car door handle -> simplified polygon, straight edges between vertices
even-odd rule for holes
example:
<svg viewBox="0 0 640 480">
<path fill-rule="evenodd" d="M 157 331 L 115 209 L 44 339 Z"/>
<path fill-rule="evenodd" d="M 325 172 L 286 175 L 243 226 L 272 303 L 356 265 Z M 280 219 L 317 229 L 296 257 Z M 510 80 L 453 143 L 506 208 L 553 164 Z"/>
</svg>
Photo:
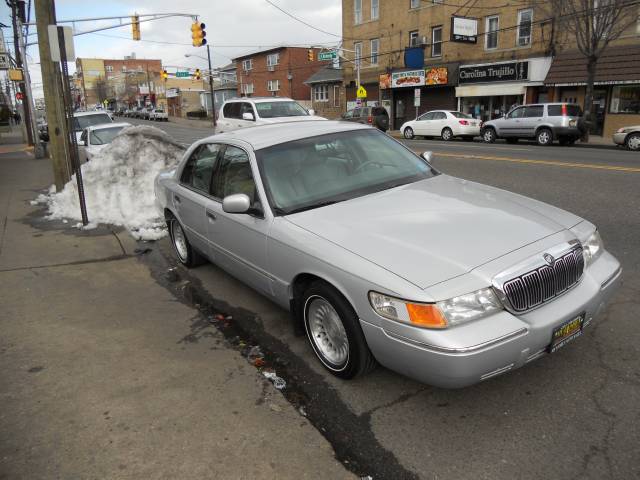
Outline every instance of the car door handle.
<svg viewBox="0 0 640 480">
<path fill-rule="evenodd" d="M 181 202 L 181 199 L 176 195 L 174 195 L 174 202 L 178 204 L 182 203 Z"/>
<path fill-rule="evenodd" d="M 210 221 L 215 221 L 216 219 L 216 217 L 214 213 L 207 210 L 206 215 Z"/>
</svg>

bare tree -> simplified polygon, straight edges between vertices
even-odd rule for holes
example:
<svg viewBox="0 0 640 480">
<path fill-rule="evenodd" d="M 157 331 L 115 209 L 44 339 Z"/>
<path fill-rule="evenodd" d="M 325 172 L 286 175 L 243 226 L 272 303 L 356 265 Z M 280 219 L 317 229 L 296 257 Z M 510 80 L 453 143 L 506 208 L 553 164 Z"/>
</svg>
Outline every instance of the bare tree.
<svg viewBox="0 0 640 480">
<path fill-rule="evenodd" d="M 102 103 L 107 97 L 107 84 L 103 77 L 100 77 L 95 80 L 94 86 L 98 103 Z"/>
<path fill-rule="evenodd" d="M 638 21 L 638 2 L 634 0 L 550 0 L 548 3 L 556 28 L 562 30 L 567 34 L 567 38 L 575 39 L 578 50 L 587 59 L 587 81 L 584 105 L 585 118 L 590 119 L 593 100 L 594 86 L 598 62 L 601 57 L 611 42 L 617 39 L 632 25 Z"/>
</svg>

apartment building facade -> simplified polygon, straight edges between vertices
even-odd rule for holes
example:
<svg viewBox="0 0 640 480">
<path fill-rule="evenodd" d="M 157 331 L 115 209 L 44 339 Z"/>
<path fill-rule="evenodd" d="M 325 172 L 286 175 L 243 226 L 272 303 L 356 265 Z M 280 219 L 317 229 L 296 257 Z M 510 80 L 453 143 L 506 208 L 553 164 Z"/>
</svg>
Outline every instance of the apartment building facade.
<svg viewBox="0 0 640 480">
<path fill-rule="evenodd" d="M 317 60 L 317 55 L 320 49 L 309 47 L 293 47 L 283 46 L 248 54 L 235 58 L 238 87 L 238 96 L 273 96 L 288 97 L 292 99 L 309 103 L 311 98 L 310 86 L 304 83 L 310 76 L 326 64 Z M 309 60 L 309 50 L 313 50 L 313 59 Z"/>
<path fill-rule="evenodd" d="M 360 67 L 361 83 L 367 91 L 366 103 L 378 103 L 388 108 L 394 129 L 404 122 L 430 109 L 457 109 L 486 121 L 501 116 L 516 104 L 566 100 L 579 101 L 584 98 L 584 82 L 572 84 L 561 75 L 546 79 L 553 71 L 562 71 L 563 54 L 574 58 L 574 75 L 586 75 L 586 69 L 576 71 L 575 40 L 554 30 L 547 3 L 536 0 L 512 2 L 501 0 L 483 0 L 476 2 L 447 2 L 439 0 L 343 0 L 343 44 L 346 56 L 353 60 L 345 64 L 344 79 L 348 107 L 356 101 L 357 63 Z M 613 100 L 614 88 L 603 90 L 598 106 L 602 112 L 611 113 L 622 104 L 629 109 L 632 101 Z M 625 48 L 639 43 L 636 30 L 617 42 L 612 48 Z M 611 133 L 605 113 L 595 118 L 594 133 Z M 636 98 L 631 88 L 615 89 L 619 96 Z M 639 72 L 623 74 L 626 83 L 640 80 Z M 613 59 L 605 69 L 613 67 Z"/>
</svg>

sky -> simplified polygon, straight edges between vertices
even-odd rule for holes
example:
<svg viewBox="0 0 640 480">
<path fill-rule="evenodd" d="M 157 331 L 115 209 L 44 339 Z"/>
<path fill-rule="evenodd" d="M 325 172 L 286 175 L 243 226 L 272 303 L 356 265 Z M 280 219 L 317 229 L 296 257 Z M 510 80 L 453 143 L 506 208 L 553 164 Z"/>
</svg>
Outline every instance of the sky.
<svg viewBox="0 0 640 480">
<path fill-rule="evenodd" d="M 213 66 L 228 64 L 231 58 L 245 53 L 280 44 L 335 45 L 339 42 L 341 31 L 341 0 L 269 0 L 279 7 L 310 24 L 333 35 L 317 31 L 289 17 L 264 0 L 139 0 L 135 2 L 120 0 L 55 0 L 57 20 L 61 20 L 156 13 L 182 13 L 199 16 L 199 21 L 206 24 L 207 39 L 211 49 Z M 141 23 L 141 41 L 131 41 L 131 25 L 103 31 L 98 34 L 87 34 L 74 37 L 76 56 L 86 58 L 118 58 L 135 53 L 137 58 L 162 59 L 163 65 L 177 67 L 206 68 L 206 61 L 195 57 L 185 58 L 185 54 L 199 55 L 206 58 L 206 49 L 202 47 L 196 48 L 191 45 L 191 18 L 174 17 Z M 43 96 L 42 91 L 38 49 L 37 45 L 28 47 L 27 55 L 35 99 Z M 117 24 L 118 20 L 77 22 L 74 27 L 76 33 L 105 26 Z M 10 10 L 3 0 L 0 4 L 0 23 L 11 26 Z M 29 42 L 37 42 L 37 36 L 33 27 L 30 31 Z M 12 30 L 4 27 L 5 40 L 12 40 Z M 69 64 L 70 71 L 74 71 L 75 64 Z M 32 8 L 32 22 L 36 18 Z"/>
</svg>

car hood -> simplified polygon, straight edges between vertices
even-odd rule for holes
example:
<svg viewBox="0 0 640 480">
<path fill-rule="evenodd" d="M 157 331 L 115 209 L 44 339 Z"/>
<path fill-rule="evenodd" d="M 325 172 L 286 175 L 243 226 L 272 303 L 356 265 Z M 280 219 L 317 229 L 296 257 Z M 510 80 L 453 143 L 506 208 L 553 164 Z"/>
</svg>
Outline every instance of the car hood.
<svg viewBox="0 0 640 480">
<path fill-rule="evenodd" d="M 287 220 L 386 269 L 423 289 L 435 284 L 466 273 L 483 264 L 576 224 L 581 219 L 571 214 L 534 200 L 491 187 L 440 174 L 433 178 L 331 205 L 287 216 Z"/>
<path fill-rule="evenodd" d="M 261 118 L 259 119 L 262 124 L 270 124 L 287 122 L 310 121 L 322 120 L 326 120 L 326 118 L 314 115 L 306 115 L 304 116 L 278 117 L 270 118 Z"/>
</svg>

